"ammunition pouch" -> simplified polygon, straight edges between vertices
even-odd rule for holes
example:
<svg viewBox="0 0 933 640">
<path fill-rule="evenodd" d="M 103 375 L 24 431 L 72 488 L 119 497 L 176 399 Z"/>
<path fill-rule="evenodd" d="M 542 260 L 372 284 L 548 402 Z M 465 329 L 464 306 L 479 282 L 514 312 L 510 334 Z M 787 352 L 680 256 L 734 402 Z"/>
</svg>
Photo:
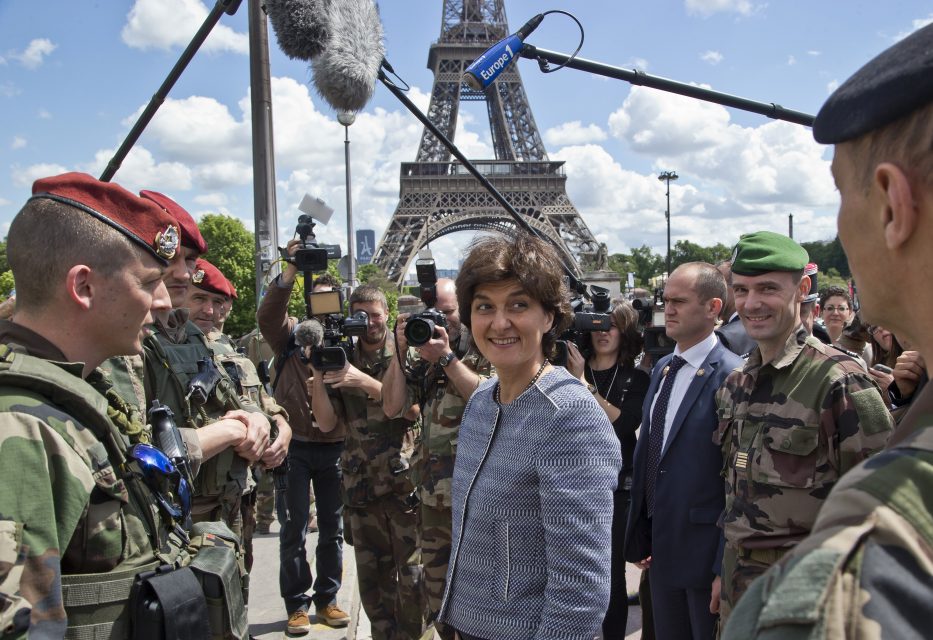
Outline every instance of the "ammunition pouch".
<svg viewBox="0 0 933 640">
<path fill-rule="evenodd" d="M 195 640 L 211 637 L 208 606 L 204 591 L 192 567 L 175 568 L 169 565 L 162 565 L 154 570 L 141 573 L 136 576 L 131 597 L 132 640 L 162 640 L 166 639 Z"/>
<path fill-rule="evenodd" d="M 209 637 L 213 640 L 233 638 L 239 640 L 248 639 L 248 625 L 245 602 L 245 592 L 248 577 L 243 562 L 243 555 L 238 537 L 222 522 L 201 522 L 193 525 L 189 549 L 196 556 L 189 566 L 199 582 L 206 600 L 210 630 Z"/>
</svg>

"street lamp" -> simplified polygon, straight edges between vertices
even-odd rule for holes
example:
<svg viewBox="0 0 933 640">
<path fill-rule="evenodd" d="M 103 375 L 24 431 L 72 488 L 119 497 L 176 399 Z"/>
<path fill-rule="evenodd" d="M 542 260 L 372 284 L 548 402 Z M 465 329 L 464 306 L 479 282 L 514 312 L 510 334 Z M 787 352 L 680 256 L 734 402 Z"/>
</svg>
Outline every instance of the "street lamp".
<svg viewBox="0 0 933 640">
<path fill-rule="evenodd" d="M 345 127 L 345 179 L 347 224 L 347 237 L 348 283 L 351 290 L 356 286 L 356 272 L 354 262 L 354 246 L 352 212 L 350 153 L 349 126 L 355 122 L 356 115 L 354 111 L 339 110 L 337 114 L 337 121 Z"/>
<path fill-rule="evenodd" d="M 661 181 L 666 181 L 667 185 L 666 195 L 667 199 L 666 219 L 667 225 L 667 244 L 666 267 L 668 278 L 671 272 L 671 253 L 670 230 L 670 182 L 673 180 L 677 180 L 679 176 L 673 171 L 664 171 L 657 177 Z"/>
</svg>

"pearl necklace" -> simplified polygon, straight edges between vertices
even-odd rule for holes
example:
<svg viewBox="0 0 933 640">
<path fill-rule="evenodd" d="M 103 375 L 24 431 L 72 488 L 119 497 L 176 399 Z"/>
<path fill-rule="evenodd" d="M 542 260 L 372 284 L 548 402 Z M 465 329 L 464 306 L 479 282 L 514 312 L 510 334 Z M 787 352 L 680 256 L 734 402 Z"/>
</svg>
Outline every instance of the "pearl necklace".
<svg viewBox="0 0 933 640">
<path fill-rule="evenodd" d="M 520 394 L 518 394 L 519 396 L 532 387 L 538 380 L 542 374 L 545 368 L 549 363 L 548 359 L 545 359 L 530 382 Z M 497 404 L 502 404 L 500 400 L 500 391 L 501 383 L 498 383 L 495 388 L 494 394 L 494 398 Z"/>
</svg>

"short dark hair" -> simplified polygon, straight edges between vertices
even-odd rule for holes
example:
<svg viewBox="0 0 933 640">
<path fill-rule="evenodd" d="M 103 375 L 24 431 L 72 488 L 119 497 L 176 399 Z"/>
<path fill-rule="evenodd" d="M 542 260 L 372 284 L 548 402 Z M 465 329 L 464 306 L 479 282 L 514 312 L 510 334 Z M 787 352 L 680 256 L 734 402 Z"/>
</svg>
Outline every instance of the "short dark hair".
<svg viewBox="0 0 933 640">
<path fill-rule="evenodd" d="M 384 308 L 388 310 L 388 303 L 384 292 L 375 285 L 365 284 L 356 288 L 352 293 L 349 300 L 350 307 L 357 303 L 372 302 L 380 302 Z"/>
<path fill-rule="evenodd" d="M 825 305 L 829 298 L 834 297 L 843 297 L 851 308 L 852 304 L 852 299 L 847 289 L 838 286 L 832 285 L 826 287 L 821 290 L 819 299 L 821 308 L 825 307 Z"/>
<path fill-rule="evenodd" d="M 694 289 L 697 294 L 700 301 L 705 303 L 711 299 L 717 298 L 724 302 L 727 298 L 728 294 L 726 281 L 722 274 L 717 267 L 709 263 L 703 262 L 689 262 L 681 265 L 677 268 L 688 267 L 694 272 L 695 280 Z"/>
<path fill-rule="evenodd" d="M 480 237 L 471 244 L 469 253 L 461 266 L 456 282 L 457 298 L 462 323 L 471 329 L 472 302 L 477 286 L 516 279 L 524 290 L 543 307 L 545 311 L 553 314 L 554 320 L 551 328 L 542 338 L 542 349 L 545 357 L 552 357 L 555 342 L 571 321 L 571 311 L 569 303 L 569 292 L 561 266 L 563 262 L 556 249 L 548 242 L 521 230 L 513 238 L 498 234 Z"/>
<path fill-rule="evenodd" d="M 7 259 L 14 276 L 18 308 L 25 310 L 39 310 L 54 300 L 62 280 L 70 268 L 78 264 L 84 264 L 108 277 L 114 276 L 141 255 L 142 251 L 120 232 L 82 211 L 62 202 L 46 198 L 36 198 L 27 202 L 12 221 L 7 240 Z"/>
<path fill-rule="evenodd" d="M 325 272 L 323 273 L 313 280 L 312 289 L 319 286 L 329 286 L 336 290 L 341 287 L 341 283 L 333 274 Z"/>
<path fill-rule="evenodd" d="M 873 181 L 873 173 L 876 166 L 883 162 L 895 162 L 908 177 L 926 185 L 933 184 L 933 154 L 930 149 L 933 145 L 933 102 L 931 102 L 890 123 L 872 131 L 852 141 L 853 159 L 863 190 L 867 193 Z"/>
</svg>

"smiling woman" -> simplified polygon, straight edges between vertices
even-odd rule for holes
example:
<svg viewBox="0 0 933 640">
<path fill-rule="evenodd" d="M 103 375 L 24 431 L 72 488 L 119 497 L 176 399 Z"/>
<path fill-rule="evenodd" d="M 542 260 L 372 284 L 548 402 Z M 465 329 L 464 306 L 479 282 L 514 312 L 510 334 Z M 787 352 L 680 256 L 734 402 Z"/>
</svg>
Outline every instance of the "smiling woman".
<svg viewBox="0 0 933 640">
<path fill-rule="evenodd" d="M 569 322 L 568 293 L 557 252 L 544 241 L 521 233 L 516 238 L 484 237 L 473 245 L 457 280 L 457 296 L 463 324 L 467 325 L 480 352 L 495 366 L 497 375 L 479 386 L 464 410 L 452 485 L 453 528 L 452 549 L 440 618 L 466 638 L 592 637 L 597 633 L 609 600 L 613 496 L 621 465 L 620 446 L 606 414 L 580 380 L 548 362 L 557 336 Z"/>
</svg>

